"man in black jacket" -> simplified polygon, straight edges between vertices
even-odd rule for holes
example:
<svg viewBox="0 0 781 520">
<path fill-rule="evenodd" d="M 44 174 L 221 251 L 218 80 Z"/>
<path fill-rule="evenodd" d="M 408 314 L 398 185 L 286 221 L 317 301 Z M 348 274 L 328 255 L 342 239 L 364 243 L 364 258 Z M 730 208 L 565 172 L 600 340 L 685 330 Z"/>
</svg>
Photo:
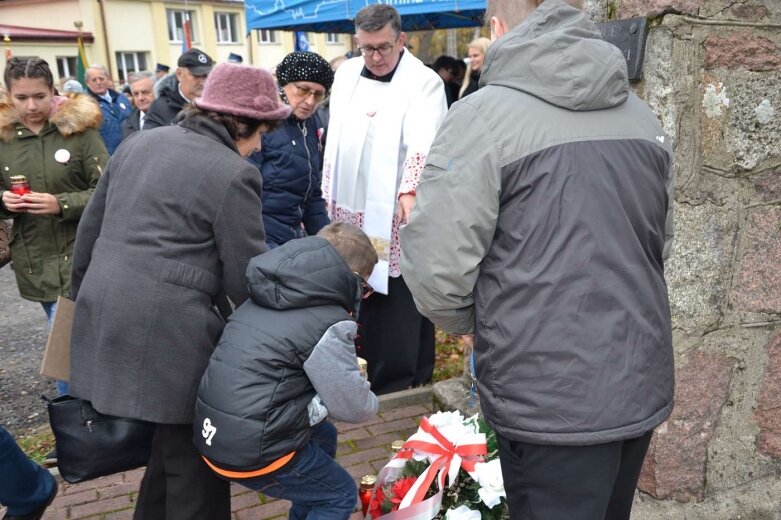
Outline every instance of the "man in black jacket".
<svg viewBox="0 0 781 520">
<path fill-rule="evenodd" d="M 180 56 L 177 63 L 176 82 L 170 87 L 163 87 L 158 97 L 151 106 L 145 117 L 144 129 L 149 129 L 161 126 L 168 126 L 174 122 L 179 111 L 193 99 L 201 95 L 205 81 L 213 66 L 213 59 L 205 53 L 197 49 L 190 49 Z"/>
</svg>

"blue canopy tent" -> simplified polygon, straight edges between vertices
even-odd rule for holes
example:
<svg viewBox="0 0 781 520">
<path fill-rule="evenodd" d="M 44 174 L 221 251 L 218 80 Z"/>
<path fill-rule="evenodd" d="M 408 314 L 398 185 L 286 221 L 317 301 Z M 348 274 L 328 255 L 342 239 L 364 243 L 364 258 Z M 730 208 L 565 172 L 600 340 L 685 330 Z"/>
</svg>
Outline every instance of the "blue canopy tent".
<svg viewBox="0 0 781 520">
<path fill-rule="evenodd" d="M 357 11 L 371 3 L 384 3 L 392 5 L 401 13 L 403 30 L 408 31 L 480 26 L 483 22 L 483 16 L 487 0 L 388 0 L 381 2 L 374 0 L 245 0 L 248 30 L 263 29 L 315 32 L 354 33 L 353 20 Z"/>
</svg>

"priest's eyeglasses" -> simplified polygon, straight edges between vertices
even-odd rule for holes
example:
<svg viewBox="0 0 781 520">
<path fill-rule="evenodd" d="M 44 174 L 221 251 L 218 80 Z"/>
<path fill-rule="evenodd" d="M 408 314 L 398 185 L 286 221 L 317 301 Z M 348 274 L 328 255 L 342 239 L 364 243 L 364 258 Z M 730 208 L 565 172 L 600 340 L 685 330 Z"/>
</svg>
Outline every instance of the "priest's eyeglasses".
<svg viewBox="0 0 781 520">
<path fill-rule="evenodd" d="M 364 300 L 370 297 L 374 292 L 374 290 L 370 284 L 359 275 L 355 271 L 354 273 L 359 280 L 361 284 L 361 299 Z"/>
<path fill-rule="evenodd" d="M 312 89 L 294 84 L 298 95 L 305 99 L 310 96 L 314 96 L 314 100 L 319 103 L 327 96 L 327 91 L 322 91 L 312 90 Z"/>
<path fill-rule="evenodd" d="M 392 52 L 396 42 L 395 40 L 393 43 L 387 43 L 382 45 L 378 47 L 366 46 L 358 47 L 362 55 L 369 58 L 373 56 L 375 52 L 379 53 L 381 57 L 388 57 Z"/>
</svg>

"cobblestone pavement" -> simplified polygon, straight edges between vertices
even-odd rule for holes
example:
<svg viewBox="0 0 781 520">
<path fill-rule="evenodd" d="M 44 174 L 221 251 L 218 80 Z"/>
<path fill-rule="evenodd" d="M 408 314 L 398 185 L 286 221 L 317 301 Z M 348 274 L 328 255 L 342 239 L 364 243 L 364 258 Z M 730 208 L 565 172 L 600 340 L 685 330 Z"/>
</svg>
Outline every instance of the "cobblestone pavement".
<svg viewBox="0 0 781 520">
<path fill-rule="evenodd" d="M 416 430 L 422 416 L 431 413 L 433 408 L 430 388 L 405 391 L 381 397 L 381 411 L 375 419 L 359 424 L 335 423 L 339 432 L 337 459 L 357 481 L 365 474 L 377 474 L 390 458 L 392 441 L 409 437 Z M 61 483 L 59 492 L 53 503 L 44 515 L 42 520 L 126 520 L 132 518 L 135 500 L 143 473 L 143 468 L 78 484 Z M 231 488 L 232 496 L 232 520 L 258 520 L 286 517 L 290 502 L 274 499 L 234 484 Z M 359 520 L 364 518 L 358 505 L 350 520 Z M 0 507 L 0 517 L 5 510 Z"/>
</svg>

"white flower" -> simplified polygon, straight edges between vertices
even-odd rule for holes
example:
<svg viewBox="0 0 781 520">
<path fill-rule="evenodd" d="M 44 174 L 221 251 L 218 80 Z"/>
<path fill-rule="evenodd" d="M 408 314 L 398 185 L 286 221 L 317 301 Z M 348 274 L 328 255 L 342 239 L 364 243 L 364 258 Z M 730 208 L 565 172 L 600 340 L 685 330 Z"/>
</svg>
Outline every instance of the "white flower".
<svg viewBox="0 0 781 520">
<path fill-rule="evenodd" d="M 490 508 L 495 506 L 500 503 L 501 497 L 506 497 L 500 463 L 499 459 L 495 459 L 485 463 L 477 463 L 475 466 L 476 479 L 480 486 L 478 493 L 482 501 Z"/>
<path fill-rule="evenodd" d="M 451 509 L 447 511 L 445 516 L 446 520 L 481 520 L 481 514 L 479 511 L 471 510 L 466 505 L 462 505 L 455 509 Z"/>
<path fill-rule="evenodd" d="M 463 421 L 464 426 L 471 430 L 472 433 L 479 433 L 478 414 L 476 414 L 468 418 Z"/>
<path fill-rule="evenodd" d="M 461 426 L 465 420 L 459 411 L 440 411 L 428 417 L 428 420 L 431 425 L 439 429 L 448 425 L 456 425 Z"/>
<path fill-rule="evenodd" d="M 439 412 L 429 417 L 429 423 L 433 426 L 446 438 L 451 442 L 457 445 L 469 438 L 468 436 L 475 433 L 473 426 L 464 424 L 464 418 L 460 412 L 456 411 L 454 412 Z"/>
</svg>

